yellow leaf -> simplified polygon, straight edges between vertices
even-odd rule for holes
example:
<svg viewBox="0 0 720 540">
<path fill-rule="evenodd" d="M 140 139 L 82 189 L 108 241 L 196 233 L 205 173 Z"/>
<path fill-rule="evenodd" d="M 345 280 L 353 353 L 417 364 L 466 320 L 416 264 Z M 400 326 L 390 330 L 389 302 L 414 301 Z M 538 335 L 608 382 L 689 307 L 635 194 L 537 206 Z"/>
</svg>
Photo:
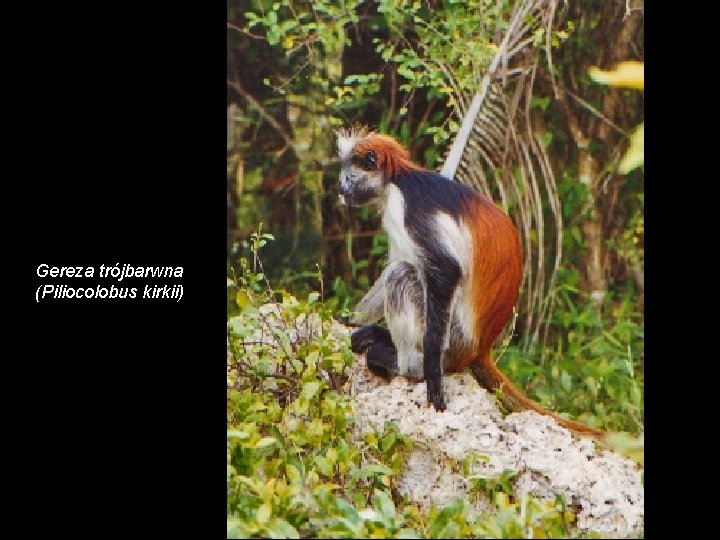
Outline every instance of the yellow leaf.
<svg viewBox="0 0 720 540">
<path fill-rule="evenodd" d="M 644 123 L 639 124 L 630 136 L 630 144 L 627 151 L 620 162 L 618 170 L 621 174 L 626 174 L 634 169 L 643 165 L 644 163 Z"/>
<path fill-rule="evenodd" d="M 594 67 L 589 68 L 589 75 L 597 82 L 614 86 L 640 89 L 644 89 L 644 63 L 635 61 L 626 61 L 616 65 L 614 70 L 607 71 Z"/>
<path fill-rule="evenodd" d="M 272 502 L 275 492 L 276 479 L 272 478 L 264 485 L 261 493 L 259 493 L 264 503 L 271 506 Z"/>
<path fill-rule="evenodd" d="M 507 494 L 503 492 L 497 492 L 495 495 L 495 503 L 500 509 L 504 509 L 510 505 L 509 498 Z"/>
<path fill-rule="evenodd" d="M 295 466 L 287 463 L 286 468 L 286 474 L 289 480 L 293 483 L 300 482 L 302 479 L 301 474 Z"/>
<path fill-rule="evenodd" d="M 265 488 L 264 484 L 261 483 L 254 479 L 244 476 L 237 476 L 236 479 L 239 483 L 243 484 L 251 489 L 260 496 L 262 491 L 263 492 Z"/>
<path fill-rule="evenodd" d="M 240 308 L 246 307 L 252 303 L 250 298 L 248 294 L 245 290 L 239 290 L 236 295 L 236 302 Z"/>
<path fill-rule="evenodd" d="M 307 475 L 307 485 L 311 487 L 317 485 L 319 482 L 319 477 L 318 473 L 314 470 L 310 470 Z"/>
<path fill-rule="evenodd" d="M 276 443 L 276 438 L 272 437 L 262 437 L 255 445 L 256 448 L 260 448 L 271 445 Z"/>
<path fill-rule="evenodd" d="M 256 519 L 259 524 L 264 525 L 269 520 L 272 510 L 271 505 L 266 503 L 266 504 L 261 505 L 258 509 L 256 513 Z"/>
</svg>

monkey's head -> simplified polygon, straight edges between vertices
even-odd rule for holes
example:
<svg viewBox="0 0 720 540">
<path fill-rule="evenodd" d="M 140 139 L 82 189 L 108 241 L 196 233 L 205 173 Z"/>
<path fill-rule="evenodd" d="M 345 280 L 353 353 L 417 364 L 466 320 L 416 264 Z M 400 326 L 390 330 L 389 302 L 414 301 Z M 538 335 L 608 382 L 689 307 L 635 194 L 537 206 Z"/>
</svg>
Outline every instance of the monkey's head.
<svg viewBox="0 0 720 540">
<path fill-rule="evenodd" d="M 365 127 L 355 127 L 348 129 L 338 130 L 336 134 L 339 155 L 342 165 L 340 176 L 340 203 L 352 206 L 359 206 L 382 203 L 386 186 L 398 173 L 419 168 L 409 158 L 407 151 L 394 138 L 371 131 Z"/>
</svg>

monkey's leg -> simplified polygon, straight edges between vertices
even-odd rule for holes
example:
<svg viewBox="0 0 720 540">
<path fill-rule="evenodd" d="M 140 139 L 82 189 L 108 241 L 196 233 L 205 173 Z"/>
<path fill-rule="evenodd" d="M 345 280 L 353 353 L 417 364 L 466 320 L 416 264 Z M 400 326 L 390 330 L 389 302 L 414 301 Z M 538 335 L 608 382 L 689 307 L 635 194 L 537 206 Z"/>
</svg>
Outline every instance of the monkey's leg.
<svg viewBox="0 0 720 540">
<path fill-rule="evenodd" d="M 351 350 L 356 353 L 363 353 L 371 346 L 376 343 L 388 346 L 393 347 L 392 339 L 389 331 L 388 330 L 376 325 L 372 325 L 361 328 L 351 334 Z"/>
<path fill-rule="evenodd" d="M 369 346 L 366 357 L 367 365 L 371 372 L 386 379 L 392 379 L 398 372 L 398 359 L 397 352 L 394 346 L 378 343 Z"/>
<path fill-rule="evenodd" d="M 397 354 L 389 331 L 377 325 L 370 325 L 355 331 L 351 334 L 351 350 L 356 353 L 362 353 L 367 351 L 366 359 L 368 368 L 375 374 L 386 378 L 390 378 L 397 374 Z M 373 323 L 377 321 L 383 316 L 384 310 L 386 278 L 393 270 L 392 263 L 383 272 L 372 287 L 355 308 L 356 314 L 350 320 L 351 324 Z"/>
<path fill-rule="evenodd" d="M 424 320 L 424 300 L 423 287 L 416 270 L 413 266 L 405 262 L 395 262 L 388 266 L 385 282 L 385 316 L 390 333 L 397 352 L 397 374 L 418 380 L 422 380 L 424 376 L 423 367 L 423 338 L 425 325 Z"/>
<path fill-rule="evenodd" d="M 462 274 L 460 266 L 456 259 L 442 252 L 428 254 L 424 274 L 425 280 L 425 332 L 423 338 L 423 369 L 427 386 L 427 395 L 428 401 L 432 402 L 437 411 L 444 411 L 446 407 L 442 383 L 443 367 L 442 360 L 444 352 L 447 347 L 450 328 L 450 312 L 452 301 Z"/>
<path fill-rule="evenodd" d="M 387 379 L 398 374 L 422 380 L 423 376 L 422 359 L 423 316 L 424 310 L 422 284 L 413 265 L 403 262 L 395 262 L 388 265 L 379 279 L 357 307 L 358 311 L 368 311 L 373 315 L 372 319 L 377 320 L 377 308 L 383 308 L 389 331 L 374 325 L 359 329 L 351 334 L 351 347 L 354 352 L 362 352 L 367 350 L 367 365 L 372 372 Z"/>
</svg>

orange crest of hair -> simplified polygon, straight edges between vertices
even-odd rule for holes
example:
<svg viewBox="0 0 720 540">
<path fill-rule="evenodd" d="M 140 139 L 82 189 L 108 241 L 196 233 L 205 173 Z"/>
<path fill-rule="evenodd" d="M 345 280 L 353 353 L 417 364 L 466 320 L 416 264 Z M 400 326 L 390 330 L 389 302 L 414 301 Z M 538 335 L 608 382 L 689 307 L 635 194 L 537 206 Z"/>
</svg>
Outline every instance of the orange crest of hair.
<svg viewBox="0 0 720 540">
<path fill-rule="evenodd" d="M 397 141 L 393 138 L 370 129 L 366 126 L 355 126 L 349 129 L 337 130 L 336 136 L 355 141 L 352 152 L 354 156 L 362 157 L 369 151 L 374 151 L 377 158 L 377 169 L 383 173 L 386 179 L 394 177 L 398 173 L 422 168 L 412 161 L 407 150 Z"/>
</svg>

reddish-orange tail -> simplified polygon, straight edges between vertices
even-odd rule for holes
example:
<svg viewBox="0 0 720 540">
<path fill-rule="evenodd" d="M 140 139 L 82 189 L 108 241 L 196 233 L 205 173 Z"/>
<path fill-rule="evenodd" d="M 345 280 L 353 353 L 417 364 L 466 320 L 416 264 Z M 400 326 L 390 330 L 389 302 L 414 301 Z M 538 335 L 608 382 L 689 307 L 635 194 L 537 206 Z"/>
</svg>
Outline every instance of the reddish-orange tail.
<svg viewBox="0 0 720 540">
<path fill-rule="evenodd" d="M 499 390 L 502 402 L 506 407 L 515 412 L 530 410 L 552 417 L 561 425 L 577 435 L 590 437 L 599 443 L 606 445 L 607 432 L 576 421 L 566 419 L 544 408 L 524 395 L 502 372 L 498 370 L 488 352 L 481 362 L 475 363 L 470 366 L 472 372 L 479 384 L 489 391 Z"/>
</svg>

